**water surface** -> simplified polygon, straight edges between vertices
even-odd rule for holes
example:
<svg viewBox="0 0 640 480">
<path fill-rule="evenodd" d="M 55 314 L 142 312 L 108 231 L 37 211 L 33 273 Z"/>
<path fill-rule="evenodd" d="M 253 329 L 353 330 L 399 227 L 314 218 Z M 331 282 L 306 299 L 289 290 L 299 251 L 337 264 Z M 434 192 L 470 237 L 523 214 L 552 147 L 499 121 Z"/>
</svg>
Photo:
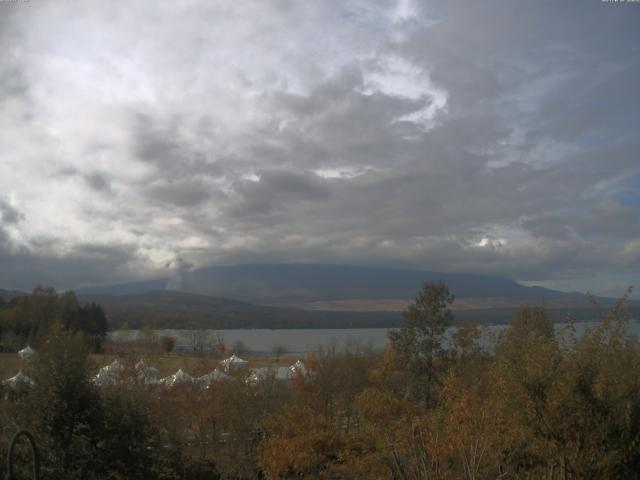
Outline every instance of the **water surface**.
<svg viewBox="0 0 640 480">
<path fill-rule="evenodd" d="M 251 353 L 271 353 L 280 348 L 289 353 L 303 353 L 333 346 L 339 349 L 350 346 L 370 347 L 376 349 L 383 349 L 388 341 L 387 334 L 390 329 L 384 328 L 359 328 L 355 329 L 240 329 L 218 330 L 157 330 L 153 333 L 159 336 L 168 335 L 176 338 L 176 351 L 193 351 L 194 344 L 203 345 L 210 347 L 215 344 L 216 338 L 221 338 L 229 348 L 237 342 L 242 342 Z M 140 334 L 140 330 L 119 330 L 109 332 L 109 338 L 115 341 L 135 338 Z M 506 328 L 505 325 L 488 326 L 482 342 L 485 346 L 490 346 L 493 337 Z M 600 322 L 580 322 L 574 324 L 577 336 L 582 336 L 586 330 L 595 328 Z M 629 332 L 640 339 L 640 323 L 636 320 L 631 320 L 629 324 Z M 566 324 L 559 323 L 555 326 L 558 333 L 565 331 Z M 454 332 L 455 328 L 449 328 L 447 334 L 447 339 Z"/>
</svg>

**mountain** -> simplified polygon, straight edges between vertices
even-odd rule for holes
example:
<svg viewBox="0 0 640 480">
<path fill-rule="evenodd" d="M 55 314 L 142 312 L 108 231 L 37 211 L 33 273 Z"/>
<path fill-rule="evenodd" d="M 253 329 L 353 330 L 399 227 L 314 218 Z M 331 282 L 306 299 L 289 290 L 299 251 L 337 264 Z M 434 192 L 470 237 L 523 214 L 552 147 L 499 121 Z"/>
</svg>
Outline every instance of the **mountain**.
<svg viewBox="0 0 640 480">
<path fill-rule="evenodd" d="M 0 296 L 3 300 L 8 301 L 15 297 L 25 296 L 29 294 L 20 291 L 0 289 Z"/>
<path fill-rule="evenodd" d="M 179 278 L 115 285 L 78 290 L 78 294 L 100 294 L 121 295 L 142 293 L 150 290 L 165 289 L 169 284 L 176 291 L 235 299 L 254 303 L 275 304 L 356 299 L 413 299 L 425 281 L 444 281 L 457 298 L 503 298 L 536 301 L 585 298 L 583 295 L 560 292 L 540 287 L 528 287 L 506 278 L 468 274 L 339 265 L 305 264 L 262 264 L 258 265 L 239 265 L 210 267 L 182 273 Z"/>
<path fill-rule="evenodd" d="M 79 297 L 82 302 L 95 302 L 101 305 L 106 312 L 110 329 L 125 328 L 140 328 L 147 325 L 157 328 L 221 329 L 230 328 L 346 328 L 391 327 L 400 325 L 400 316 L 398 312 L 341 312 L 307 311 L 297 309 L 257 305 L 220 298 L 174 291 L 164 290 L 131 295 L 95 295 L 83 294 Z"/>
<path fill-rule="evenodd" d="M 422 284 L 429 281 L 445 281 L 456 298 L 453 308 L 456 321 L 471 319 L 482 324 L 507 323 L 521 305 L 544 305 L 553 320 L 562 321 L 569 312 L 578 320 L 591 320 L 599 316 L 583 294 L 560 292 L 539 287 L 528 287 L 506 278 L 466 274 L 337 265 L 301 264 L 263 264 L 211 267 L 182 273 L 177 277 L 81 289 L 76 291 L 82 302 L 94 301 L 103 306 L 108 316 L 110 328 L 139 328 L 147 324 L 156 328 L 310 328 L 397 327 L 402 319 L 400 312 L 406 308 L 421 288 Z M 633 315 L 637 317 L 640 310 L 640 302 L 632 302 Z M 21 293 L 0 290 L 0 296 L 13 296 Z"/>
<path fill-rule="evenodd" d="M 141 294 L 153 291 L 166 290 L 168 279 L 160 279 L 156 280 L 124 283 L 106 286 L 77 289 L 76 293 L 80 295 L 130 295 Z"/>
<path fill-rule="evenodd" d="M 107 315 L 110 329 L 129 328 L 140 328 L 146 325 L 156 329 L 186 329 L 291 328 L 349 328 L 398 327 L 402 321 L 401 312 L 409 302 L 395 310 L 380 311 L 319 309 L 315 310 L 259 305 L 216 297 L 166 290 L 130 295 L 81 295 L 80 300 L 84 302 L 96 302 L 103 307 Z M 475 301 L 452 305 L 456 322 L 473 320 L 479 324 L 504 324 L 511 320 L 519 307 L 527 302 L 492 302 L 485 304 Z M 555 321 L 563 321 L 568 313 L 577 321 L 598 319 L 598 313 L 586 302 L 566 302 L 558 301 L 546 304 L 547 314 Z M 633 302 L 631 315 L 638 316 L 640 304 Z"/>
</svg>

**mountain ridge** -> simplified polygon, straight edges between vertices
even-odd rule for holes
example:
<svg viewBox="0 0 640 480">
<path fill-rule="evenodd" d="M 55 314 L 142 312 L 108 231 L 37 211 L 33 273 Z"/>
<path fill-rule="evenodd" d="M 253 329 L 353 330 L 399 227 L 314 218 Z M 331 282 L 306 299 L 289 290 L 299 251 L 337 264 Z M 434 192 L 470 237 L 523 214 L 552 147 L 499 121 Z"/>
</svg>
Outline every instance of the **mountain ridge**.
<svg viewBox="0 0 640 480">
<path fill-rule="evenodd" d="M 123 295 L 141 293 L 152 290 L 163 290 L 169 287 L 173 290 L 239 300 L 253 303 L 270 304 L 340 300 L 356 298 L 377 298 L 402 299 L 415 297 L 424 282 L 433 281 L 444 281 L 455 296 L 462 298 L 471 297 L 518 298 L 530 300 L 584 298 L 583 294 L 562 292 L 537 286 L 526 286 L 505 277 L 392 268 L 340 265 L 291 263 L 293 264 L 259 264 L 216 266 L 181 272 L 176 276 L 141 282 L 132 282 L 95 287 L 76 289 L 79 294 L 106 294 Z"/>
</svg>

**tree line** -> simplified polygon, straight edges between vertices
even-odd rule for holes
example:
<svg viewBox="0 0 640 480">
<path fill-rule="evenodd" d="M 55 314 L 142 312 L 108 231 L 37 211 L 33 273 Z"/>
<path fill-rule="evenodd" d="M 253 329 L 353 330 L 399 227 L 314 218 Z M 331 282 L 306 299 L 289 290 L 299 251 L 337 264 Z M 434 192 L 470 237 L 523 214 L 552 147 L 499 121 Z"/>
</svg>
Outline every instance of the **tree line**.
<svg viewBox="0 0 640 480">
<path fill-rule="evenodd" d="M 598 326 L 578 337 L 571 322 L 559 333 L 542 307 L 522 308 L 508 327 L 491 339 L 493 348 L 483 348 L 484 331 L 470 323 L 458 326 L 449 340 L 445 330 L 454 320 L 450 307 L 454 299 L 444 283 L 427 283 L 404 315 L 403 327 L 389 334 L 389 347 L 380 353 L 354 344 L 343 349 L 328 347 L 305 357 L 306 372 L 285 382 L 268 377 L 259 382 L 247 382 L 243 369 L 232 372 L 232 377 L 205 389 L 186 383 L 167 389 L 132 381 L 99 390 L 89 381 L 94 370 L 81 337 L 61 328 L 51 330 L 30 370 L 36 385 L 23 391 L 19 400 L 5 400 L 0 409 L 1 425 L 30 428 L 43 447 L 48 478 L 269 479 L 392 479 L 396 480 L 495 479 L 568 479 L 637 478 L 640 467 L 640 351 L 637 339 L 629 333 L 624 299 L 603 314 Z M 6 427 L 0 436 L 0 448 L 7 438 Z"/>
<path fill-rule="evenodd" d="M 80 304 L 74 291 L 70 291 L 60 294 L 52 287 L 37 286 L 30 295 L 18 296 L 6 301 L 0 298 L 0 350 L 7 351 L 15 351 L 28 345 L 37 346 L 43 338 L 47 337 L 55 323 L 59 324 L 66 330 L 83 334 L 92 349 L 95 353 L 101 350 L 107 331 L 107 321 L 105 313 L 101 306 L 95 303 Z"/>
</svg>

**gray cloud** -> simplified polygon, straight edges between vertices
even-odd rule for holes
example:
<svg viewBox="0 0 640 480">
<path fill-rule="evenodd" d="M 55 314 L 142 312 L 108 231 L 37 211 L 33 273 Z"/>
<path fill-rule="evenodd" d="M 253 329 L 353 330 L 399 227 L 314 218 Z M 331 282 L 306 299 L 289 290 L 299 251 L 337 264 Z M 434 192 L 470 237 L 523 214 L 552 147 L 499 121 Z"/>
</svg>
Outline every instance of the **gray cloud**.
<svg viewBox="0 0 640 480">
<path fill-rule="evenodd" d="M 240 197 L 239 202 L 232 205 L 229 214 L 233 216 L 246 216 L 268 214 L 275 209 L 288 209 L 291 205 L 300 202 L 321 202 L 329 196 L 329 191 L 322 181 L 314 175 L 303 175 L 287 171 L 269 170 L 260 173 L 258 180 L 240 180 L 234 185 L 235 191 Z"/>
<path fill-rule="evenodd" d="M 519 5 L 503 0 L 478 3 L 388 2 L 326 2 L 318 4 L 276 1 L 159 6 L 139 3 L 120 16 L 121 3 L 92 4 L 80 10 L 81 28 L 68 29 L 68 16 L 54 14 L 49 4 L 28 13 L 15 9 L 1 27 L 10 58 L 0 61 L 0 143 L 10 146 L 1 153 L 0 189 L 20 207 L 19 215 L 1 202 L 5 264 L 18 271 L 17 259 L 28 267 L 18 277 L 36 282 L 43 276 L 70 285 L 161 274 L 170 265 L 200 266 L 238 261 L 309 261 L 388 265 L 506 275 L 526 281 L 561 282 L 568 289 L 597 277 L 595 289 L 639 276 L 640 226 L 639 92 L 635 85 L 640 71 L 637 5 L 596 2 L 538 2 Z M 89 254 L 86 247 L 107 249 Z"/>
<path fill-rule="evenodd" d="M 186 181 L 178 181 L 174 182 L 161 182 L 155 183 L 147 188 L 147 194 L 150 199 L 156 202 L 171 204 L 181 207 L 189 207 L 198 205 L 210 198 L 211 194 L 209 188 L 200 182 Z"/>
<path fill-rule="evenodd" d="M 0 228 L 0 263 L 3 267 L 0 271 L 0 284 L 9 285 L 13 288 L 29 291 L 37 284 L 54 285 L 61 289 L 76 288 L 83 285 L 116 282 L 125 275 L 130 276 L 136 262 L 135 255 L 135 246 L 108 246 L 93 244 L 81 244 L 75 245 L 73 251 L 63 255 L 55 255 L 39 253 L 23 247 L 17 247 L 11 243 Z"/>
<path fill-rule="evenodd" d="M 0 220 L 5 224 L 15 224 L 24 219 L 24 215 L 20 211 L 5 200 L 0 197 Z"/>
</svg>

